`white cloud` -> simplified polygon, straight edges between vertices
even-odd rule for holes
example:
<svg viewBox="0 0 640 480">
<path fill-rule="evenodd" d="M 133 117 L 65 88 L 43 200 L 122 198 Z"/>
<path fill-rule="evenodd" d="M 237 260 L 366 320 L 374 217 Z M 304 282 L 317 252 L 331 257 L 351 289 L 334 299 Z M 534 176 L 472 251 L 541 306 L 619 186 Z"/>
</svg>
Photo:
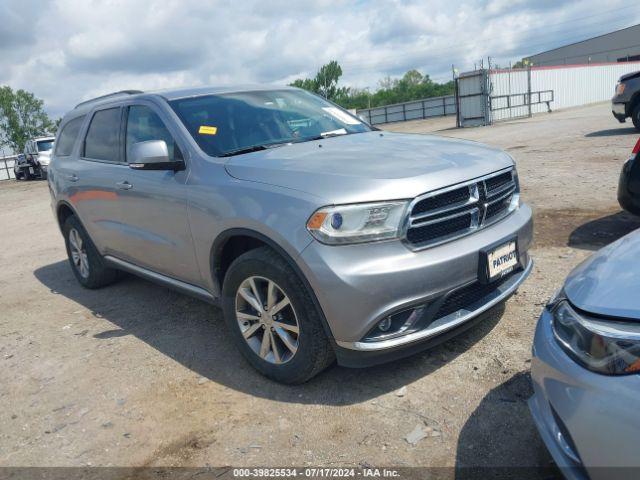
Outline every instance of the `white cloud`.
<svg viewBox="0 0 640 480">
<path fill-rule="evenodd" d="M 313 75 L 319 66 L 334 58 L 343 66 L 345 84 L 373 88 L 385 75 L 398 75 L 411 68 L 416 68 L 438 80 L 449 80 L 452 63 L 463 71 L 488 54 L 501 64 L 559 45 L 576 36 L 587 37 L 639 21 L 640 13 L 621 0 L 607 2 L 539 0 L 464 0 L 460 2 L 441 0 L 375 0 L 249 1 L 154 0 L 136 1 L 114 0 L 52 0 L 48 2 L 23 0 L 0 3 L 0 83 L 32 91 L 44 100 L 50 113 L 56 117 L 86 98 L 125 88 L 153 89 L 177 86 L 251 82 L 286 83 L 298 77 Z"/>
</svg>

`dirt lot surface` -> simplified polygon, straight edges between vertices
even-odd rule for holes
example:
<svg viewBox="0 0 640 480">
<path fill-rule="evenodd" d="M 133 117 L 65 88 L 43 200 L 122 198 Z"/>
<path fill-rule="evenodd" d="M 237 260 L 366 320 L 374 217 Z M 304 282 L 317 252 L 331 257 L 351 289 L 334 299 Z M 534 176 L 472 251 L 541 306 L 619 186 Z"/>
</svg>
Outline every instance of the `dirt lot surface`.
<svg viewBox="0 0 640 480">
<path fill-rule="evenodd" d="M 616 199 L 617 176 L 638 135 L 612 118 L 608 106 L 603 104 L 480 128 L 461 130 L 447 128 L 453 120 L 421 121 L 389 125 L 387 129 L 423 133 L 443 128 L 437 134 L 476 140 L 506 149 L 517 161 L 525 200 L 535 208 L 535 270 L 519 292 L 475 329 L 428 352 L 393 364 L 362 370 L 333 367 L 304 386 L 286 387 L 266 380 L 252 370 L 228 341 L 219 309 L 132 277 L 99 291 L 83 290 L 76 282 L 67 263 L 62 239 L 51 213 L 46 182 L 0 182 L 0 346 L 0 466 L 154 465 L 232 466 L 514 466 L 548 465 L 550 460 L 530 418 L 526 403 L 531 391 L 528 373 L 533 330 L 542 306 L 572 268 L 593 251 L 640 226 L 640 222 L 620 212 Z M 418 425 L 431 427 L 432 435 L 411 446 L 404 438 Z"/>
</svg>

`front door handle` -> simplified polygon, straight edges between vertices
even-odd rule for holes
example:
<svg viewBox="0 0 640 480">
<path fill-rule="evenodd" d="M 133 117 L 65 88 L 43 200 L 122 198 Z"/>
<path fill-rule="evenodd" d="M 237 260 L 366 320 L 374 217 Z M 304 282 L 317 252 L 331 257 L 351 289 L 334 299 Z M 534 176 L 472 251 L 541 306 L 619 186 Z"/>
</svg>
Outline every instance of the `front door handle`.
<svg viewBox="0 0 640 480">
<path fill-rule="evenodd" d="M 72 174 L 67 175 L 67 180 L 71 181 L 72 182 L 77 182 L 79 179 L 79 177 L 74 173 Z"/>
<path fill-rule="evenodd" d="M 117 188 L 123 190 L 128 190 L 134 187 L 133 186 L 133 185 L 127 181 L 126 180 L 121 182 L 116 183 Z"/>
</svg>

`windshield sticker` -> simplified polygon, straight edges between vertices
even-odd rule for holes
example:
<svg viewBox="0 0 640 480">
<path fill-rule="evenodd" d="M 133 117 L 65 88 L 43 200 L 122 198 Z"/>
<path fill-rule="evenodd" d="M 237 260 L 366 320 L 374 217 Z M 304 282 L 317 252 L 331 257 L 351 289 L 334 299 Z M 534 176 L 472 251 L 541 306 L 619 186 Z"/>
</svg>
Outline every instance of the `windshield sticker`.
<svg viewBox="0 0 640 480">
<path fill-rule="evenodd" d="M 353 117 L 352 117 L 341 110 L 335 107 L 323 107 L 323 110 L 331 115 L 335 118 L 344 123 L 348 125 L 360 125 L 362 122 Z"/>
<path fill-rule="evenodd" d="M 199 134 L 208 135 L 216 135 L 217 133 L 217 127 L 213 126 L 207 126 L 203 125 L 199 127 L 199 131 L 198 132 Z"/>
</svg>

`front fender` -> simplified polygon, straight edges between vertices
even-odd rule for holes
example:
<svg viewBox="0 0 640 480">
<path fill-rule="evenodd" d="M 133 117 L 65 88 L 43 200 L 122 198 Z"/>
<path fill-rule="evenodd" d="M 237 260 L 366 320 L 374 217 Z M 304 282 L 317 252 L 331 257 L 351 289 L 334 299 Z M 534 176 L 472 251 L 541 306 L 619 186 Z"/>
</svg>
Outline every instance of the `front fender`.
<svg viewBox="0 0 640 480">
<path fill-rule="evenodd" d="M 202 177 L 195 172 L 193 183 L 189 185 L 188 213 L 198 265 L 207 288 L 217 297 L 220 293 L 220 287 L 213 274 L 212 265 L 212 254 L 230 232 L 242 230 L 269 241 L 294 261 L 313 239 L 306 228 L 306 222 L 313 212 L 324 203 L 321 199 L 295 190 L 259 183 L 234 179 L 226 174 L 222 165 L 215 166 L 207 165 L 206 178 Z"/>
</svg>

